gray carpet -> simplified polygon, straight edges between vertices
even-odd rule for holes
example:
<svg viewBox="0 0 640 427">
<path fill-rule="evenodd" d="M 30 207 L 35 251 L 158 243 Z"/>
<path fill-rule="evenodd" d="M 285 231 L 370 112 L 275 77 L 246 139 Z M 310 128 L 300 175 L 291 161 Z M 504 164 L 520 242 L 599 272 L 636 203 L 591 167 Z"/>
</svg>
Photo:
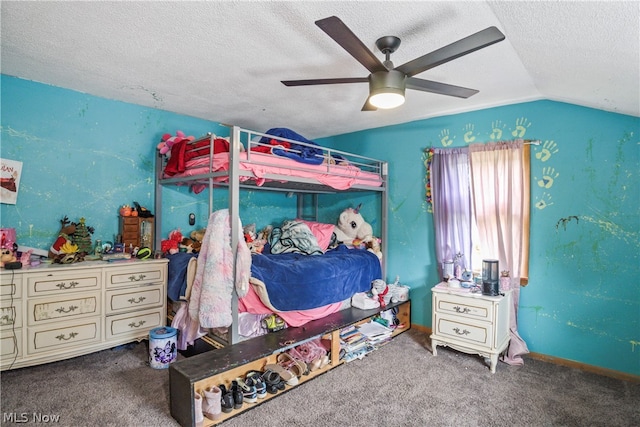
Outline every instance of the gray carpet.
<svg viewBox="0 0 640 427">
<path fill-rule="evenodd" d="M 523 367 L 513 367 L 499 362 L 496 374 L 491 374 L 481 357 L 439 348 L 437 358 L 431 354 L 428 337 L 418 331 L 413 330 L 399 336 L 389 344 L 362 360 L 346 364 L 223 423 L 224 427 L 271 426 L 460 426 L 640 426 L 640 384 L 606 377 L 533 359 L 527 359 Z M 44 415 L 60 416 L 57 426 L 178 426 L 169 413 L 168 371 L 148 367 L 147 343 L 143 342 L 51 364 L 2 372 L 0 381 L 2 424 L 10 425 L 19 420 L 27 420 L 34 425 Z"/>
</svg>

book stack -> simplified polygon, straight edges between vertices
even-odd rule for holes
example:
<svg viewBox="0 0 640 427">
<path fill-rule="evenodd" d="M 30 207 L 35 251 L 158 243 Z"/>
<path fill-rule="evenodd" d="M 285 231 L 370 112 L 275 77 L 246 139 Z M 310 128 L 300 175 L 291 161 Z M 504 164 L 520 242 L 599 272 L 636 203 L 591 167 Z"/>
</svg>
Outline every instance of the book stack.
<svg viewBox="0 0 640 427">
<path fill-rule="evenodd" d="M 358 327 L 359 331 L 366 339 L 369 344 L 373 347 L 378 347 L 387 343 L 391 338 L 393 331 L 392 329 L 384 325 L 380 322 L 376 320 L 371 320 L 370 322 L 363 324 Z"/>
<path fill-rule="evenodd" d="M 352 325 L 340 331 L 341 350 L 344 350 L 344 360 L 347 362 L 357 359 L 361 359 L 369 352 L 373 350 L 365 336 L 360 332 L 358 328 Z"/>
</svg>

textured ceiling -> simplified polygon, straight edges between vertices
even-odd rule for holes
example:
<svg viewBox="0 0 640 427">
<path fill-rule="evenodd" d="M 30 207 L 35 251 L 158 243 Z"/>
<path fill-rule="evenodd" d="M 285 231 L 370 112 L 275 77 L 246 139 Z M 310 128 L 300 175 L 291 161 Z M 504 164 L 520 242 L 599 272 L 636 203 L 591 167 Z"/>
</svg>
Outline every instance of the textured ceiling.
<svg viewBox="0 0 640 427">
<path fill-rule="evenodd" d="M 640 2 L 614 2 L 418 1 L 414 2 L 316 1 L 274 2 L 265 1 L 37 2 L 1 1 L 1 73 L 108 98 L 258 130 L 284 126 L 312 138 L 413 121 L 436 116 L 537 99 L 557 100 L 640 117 Z M 380 36 L 395 35 L 403 42 L 391 59 L 397 66 L 492 25 L 498 27 L 507 37 L 503 41 L 415 76 L 480 90 L 468 100 L 408 90 L 406 103 L 395 110 L 360 112 L 368 93 L 367 83 L 324 86 L 286 87 L 279 80 L 368 76 L 368 71 L 314 24 L 316 20 L 336 15 L 383 61 L 383 56 L 374 45 Z"/>
</svg>

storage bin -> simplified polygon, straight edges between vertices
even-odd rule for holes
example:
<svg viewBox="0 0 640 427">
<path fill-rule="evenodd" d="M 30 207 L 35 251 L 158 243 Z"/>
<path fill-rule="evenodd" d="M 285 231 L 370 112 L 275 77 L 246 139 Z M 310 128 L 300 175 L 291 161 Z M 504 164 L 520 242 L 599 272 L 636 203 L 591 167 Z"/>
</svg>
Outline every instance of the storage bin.
<svg viewBox="0 0 640 427">
<path fill-rule="evenodd" d="M 149 363 L 152 368 L 157 369 L 164 369 L 168 368 L 170 363 L 174 362 L 177 358 L 177 329 L 167 326 L 152 329 L 149 334 Z"/>
</svg>

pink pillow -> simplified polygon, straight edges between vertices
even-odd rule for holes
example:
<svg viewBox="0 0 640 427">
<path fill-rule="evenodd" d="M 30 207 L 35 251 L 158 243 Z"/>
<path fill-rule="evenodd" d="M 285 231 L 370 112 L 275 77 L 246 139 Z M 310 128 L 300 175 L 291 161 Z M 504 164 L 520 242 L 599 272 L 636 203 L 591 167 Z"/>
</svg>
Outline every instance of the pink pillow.
<svg viewBox="0 0 640 427">
<path fill-rule="evenodd" d="M 323 252 L 327 250 L 331 240 L 335 225 L 303 220 L 301 219 L 297 219 L 307 225 L 310 229 L 317 240 L 319 245 Z"/>
</svg>

